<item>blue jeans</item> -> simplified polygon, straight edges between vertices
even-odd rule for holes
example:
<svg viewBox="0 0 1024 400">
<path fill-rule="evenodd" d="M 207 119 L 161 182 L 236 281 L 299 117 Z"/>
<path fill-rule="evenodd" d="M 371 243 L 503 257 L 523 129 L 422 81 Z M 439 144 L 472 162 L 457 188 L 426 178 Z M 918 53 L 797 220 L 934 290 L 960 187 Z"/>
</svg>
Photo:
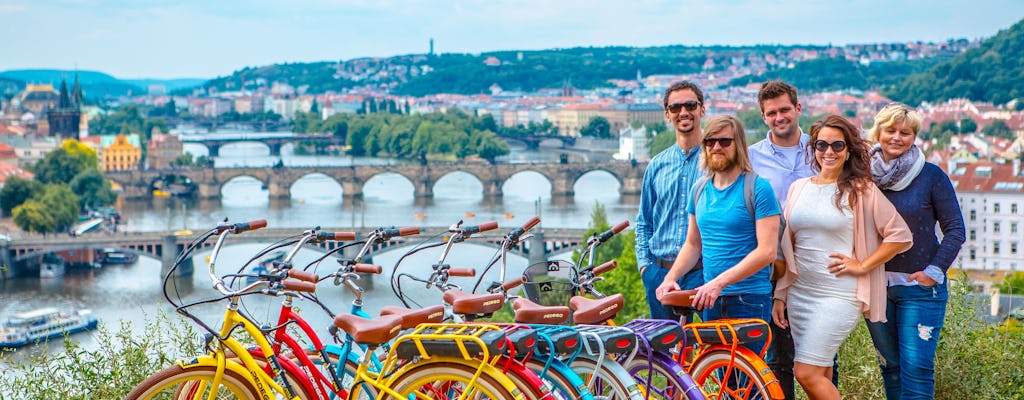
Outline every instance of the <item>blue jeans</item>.
<svg viewBox="0 0 1024 400">
<path fill-rule="evenodd" d="M 771 294 L 738 294 L 718 296 L 712 308 L 703 310 L 703 321 L 710 321 L 725 318 L 754 318 L 763 320 L 767 322 L 771 320 L 773 301 Z M 760 341 L 744 343 L 743 346 L 759 354 L 765 344 L 765 339 Z M 774 362 L 774 351 L 769 347 L 764 360 L 770 364 Z"/>
<path fill-rule="evenodd" d="M 886 323 L 866 323 L 878 353 L 887 400 L 904 399 L 932 399 L 934 395 L 934 369 L 937 346 L 941 329 L 943 325 L 948 296 L 948 289 L 945 283 L 931 287 L 919 286 L 888 286 Z"/>
<path fill-rule="evenodd" d="M 649 265 L 641 274 L 641 279 L 646 291 L 646 299 L 648 303 L 652 319 L 674 320 L 678 321 L 679 317 L 674 314 L 672 308 L 664 306 L 656 297 L 655 290 L 660 286 L 669 270 L 656 265 Z M 703 268 L 691 270 L 677 281 L 681 289 L 693 289 L 703 284 Z M 687 315 L 687 322 L 692 322 L 692 315 Z"/>
</svg>

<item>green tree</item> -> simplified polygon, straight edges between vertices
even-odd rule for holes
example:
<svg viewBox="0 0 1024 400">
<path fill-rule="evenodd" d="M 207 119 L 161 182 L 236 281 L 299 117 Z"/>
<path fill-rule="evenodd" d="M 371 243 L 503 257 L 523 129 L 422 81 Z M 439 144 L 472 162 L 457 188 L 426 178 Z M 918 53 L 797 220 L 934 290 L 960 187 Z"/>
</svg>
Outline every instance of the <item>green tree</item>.
<svg viewBox="0 0 1024 400">
<path fill-rule="evenodd" d="M 996 120 L 991 123 L 985 126 L 982 130 L 983 133 L 991 136 L 1003 138 L 1011 140 L 1015 139 L 1015 134 L 1003 120 Z"/>
<path fill-rule="evenodd" d="M 510 152 L 509 145 L 497 137 L 497 135 L 490 131 L 480 131 L 481 138 L 480 142 L 477 146 L 476 151 L 480 157 L 494 164 L 496 157 L 506 155 Z"/>
<path fill-rule="evenodd" d="M 47 210 L 47 206 L 39 201 L 33 200 L 28 200 L 13 209 L 13 222 L 21 229 L 28 232 L 44 233 L 51 233 L 57 230 L 55 219 Z"/>
<path fill-rule="evenodd" d="M 74 194 L 68 185 L 55 184 L 46 185 L 43 194 L 37 199 L 46 207 L 46 211 L 52 216 L 57 231 L 64 230 L 71 226 L 76 220 L 79 213 L 79 200 L 78 196 Z"/>
<path fill-rule="evenodd" d="M 626 300 L 622 310 L 618 313 L 615 319 L 616 323 L 620 325 L 634 319 L 648 317 L 650 312 L 647 307 L 645 290 L 638 273 L 634 246 L 635 240 L 634 232 L 630 231 L 617 234 L 603 244 L 597 247 L 594 252 L 594 263 L 599 265 L 605 262 L 613 260 L 617 261 L 618 267 L 604 274 L 605 279 L 595 285 L 595 289 L 604 294 L 621 293 Z M 596 201 L 591 213 L 591 221 L 584 239 L 588 238 L 593 234 L 607 231 L 612 226 L 608 223 L 606 208 Z M 578 249 L 573 256 L 574 260 L 578 260 L 579 253 Z"/>
<path fill-rule="evenodd" d="M 26 201 L 43 193 L 43 184 L 37 180 L 33 179 L 23 179 L 16 176 L 13 176 L 7 179 L 2 189 L 0 189 L 0 209 L 4 215 L 12 215 L 12 210 Z"/>
<path fill-rule="evenodd" d="M 764 131 L 760 129 L 764 124 L 760 110 L 756 107 L 751 107 L 737 113 L 737 117 L 741 122 L 745 129 L 749 131 Z"/>
<path fill-rule="evenodd" d="M 96 168 L 98 164 L 96 152 L 74 140 L 67 140 L 61 147 L 48 153 L 33 166 L 33 171 L 36 175 L 36 179 L 44 183 L 68 183 L 79 173 L 90 168 Z"/>
<path fill-rule="evenodd" d="M 974 120 L 970 118 L 965 118 L 960 121 L 960 129 L 959 133 L 972 133 L 976 132 L 978 128 L 978 124 Z"/>
<path fill-rule="evenodd" d="M 671 129 L 667 129 L 659 133 L 650 141 L 649 146 L 650 157 L 653 157 L 664 150 L 676 144 L 675 130 Z"/>
<path fill-rule="evenodd" d="M 1019 295 L 1024 294 L 1024 272 L 1011 272 L 1005 276 L 1001 282 L 995 285 L 1002 294 L 1010 294 Z"/>
<path fill-rule="evenodd" d="M 116 194 L 112 191 L 110 183 L 97 168 L 90 168 L 78 174 L 70 183 L 70 187 L 73 193 L 79 196 L 79 208 L 82 209 L 106 206 L 112 204 L 116 199 Z M 192 153 L 185 153 L 190 156 Z"/>
<path fill-rule="evenodd" d="M 582 128 L 579 135 L 583 136 L 599 138 L 611 138 L 612 136 L 610 123 L 606 118 L 599 116 L 590 119 L 586 125 Z"/>
</svg>

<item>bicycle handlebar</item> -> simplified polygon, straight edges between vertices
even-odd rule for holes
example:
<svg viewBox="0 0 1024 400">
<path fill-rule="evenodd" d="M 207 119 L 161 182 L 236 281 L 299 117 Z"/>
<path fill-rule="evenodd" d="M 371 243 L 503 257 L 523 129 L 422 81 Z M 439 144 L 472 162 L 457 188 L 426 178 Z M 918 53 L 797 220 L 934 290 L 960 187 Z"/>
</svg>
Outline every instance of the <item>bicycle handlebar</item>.
<svg viewBox="0 0 1024 400">
<path fill-rule="evenodd" d="M 381 274 L 382 272 L 382 266 L 371 264 L 359 263 L 354 265 L 353 271 L 358 273 Z"/>
<path fill-rule="evenodd" d="M 383 235 L 388 237 L 399 236 L 406 236 L 415 235 L 420 233 L 420 227 L 403 227 L 401 228 L 396 228 L 386 229 L 382 230 Z"/>
<path fill-rule="evenodd" d="M 448 276 L 463 277 L 475 277 L 476 273 L 474 268 L 448 268 Z"/>
<path fill-rule="evenodd" d="M 617 260 L 611 260 L 591 269 L 593 273 L 596 277 L 597 276 L 609 271 L 618 267 Z"/>
<path fill-rule="evenodd" d="M 497 221 L 490 221 L 474 226 L 467 226 L 460 229 L 461 233 L 468 237 L 473 234 L 487 231 L 495 229 L 499 226 Z"/>
<path fill-rule="evenodd" d="M 506 282 L 501 285 L 502 290 L 506 291 L 506 292 L 517 287 L 522 285 L 526 282 L 526 278 L 522 276 L 517 278 Z"/>
<path fill-rule="evenodd" d="M 350 241 L 356 239 L 356 233 L 354 232 L 342 231 L 344 232 L 317 232 L 316 239 L 320 241 L 344 241 L 348 240 Z"/>
<path fill-rule="evenodd" d="M 316 274 L 311 272 L 295 269 L 288 269 L 288 276 L 302 281 L 308 282 L 315 283 L 319 281 L 319 276 Z"/>
<path fill-rule="evenodd" d="M 314 293 L 316 290 L 316 284 L 310 282 L 295 280 L 285 280 L 281 282 L 284 289 L 289 290 L 300 292 Z"/>
<path fill-rule="evenodd" d="M 242 233 L 251 230 L 255 230 L 263 228 L 267 226 L 267 221 L 263 219 L 252 220 L 252 221 L 236 223 L 218 227 L 218 233 L 229 229 L 232 233 Z"/>
</svg>

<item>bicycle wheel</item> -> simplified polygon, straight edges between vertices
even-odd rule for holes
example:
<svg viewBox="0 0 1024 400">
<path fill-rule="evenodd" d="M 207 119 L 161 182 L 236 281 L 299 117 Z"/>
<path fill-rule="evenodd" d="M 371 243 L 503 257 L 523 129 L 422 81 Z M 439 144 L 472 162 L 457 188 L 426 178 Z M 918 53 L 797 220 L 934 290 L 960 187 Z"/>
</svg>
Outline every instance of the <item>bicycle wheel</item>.
<svg viewBox="0 0 1024 400">
<path fill-rule="evenodd" d="M 644 400 L 643 396 L 636 381 L 624 367 L 609 359 L 598 367 L 596 360 L 583 356 L 578 356 L 570 365 L 571 369 L 577 373 L 585 383 L 589 383 L 592 375 L 596 374 L 593 384 L 589 388 L 595 399 L 604 400 Z"/>
<path fill-rule="evenodd" d="M 754 367 L 749 360 L 739 355 L 734 358 L 729 350 L 717 349 L 701 353 L 691 366 L 689 373 L 706 394 L 708 399 L 716 400 L 727 399 L 737 399 L 768 400 L 783 399 L 781 389 L 778 382 L 767 366 L 760 369 Z M 773 384 L 776 390 L 770 390 Z"/>
<path fill-rule="evenodd" d="M 385 395 L 384 399 L 397 400 L 416 400 L 421 399 L 442 400 L 458 398 L 468 391 L 466 399 L 481 400 L 487 399 L 502 400 L 508 399 L 523 400 L 524 396 L 519 389 L 502 384 L 503 375 L 481 374 L 472 387 L 468 387 L 468 383 L 476 371 L 474 367 L 454 362 L 439 361 L 418 364 L 406 370 L 392 382 L 392 389 L 400 395 L 398 399 Z M 365 385 L 356 384 L 350 392 L 350 398 L 362 398 L 365 394 L 362 389 Z"/>
<path fill-rule="evenodd" d="M 638 355 L 625 367 L 643 389 L 648 399 L 680 399 L 701 400 L 706 399 L 691 379 L 683 379 L 684 376 L 688 377 L 682 367 L 673 360 L 662 360 L 657 357 L 653 360 L 649 360 L 644 356 Z"/>
<path fill-rule="evenodd" d="M 555 367 L 550 367 L 545 374 L 540 376 L 543 381 L 552 387 L 551 394 L 554 399 L 577 400 L 592 400 L 593 396 L 587 391 L 581 392 L 581 389 L 585 389 L 585 383 L 581 380 L 579 376 L 573 373 L 573 377 L 566 376 L 558 372 Z M 532 358 L 526 362 L 526 366 L 539 375 L 544 369 L 545 362 Z"/>
<path fill-rule="evenodd" d="M 212 392 L 214 399 L 238 399 L 253 400 L 260 399 L 259 391 L 255 388 L 243 377 L 230 370 L 225 370 L 221 378 L 221 385 L 213 389 L 212 384 L 217 372 L 217 368 L 213 366 L 196 366 L 185 369 L 176 364 L 159 371 L 148 377 L 136 386 L 125 398 L 129 400 L 168 399 L 182 399 L 209 398 Z"/>
<path fill-rule="evenodd" d="M 524 394 L 526 400 L 534 400 L 551 399 L 548 387 L 535 372 L 522 365 L 516 365 L 504 370 L 505 376 L 512 380 L 516 387 L 520 389 Z M 503 357 L 501 363 L 510 362 L 507 358 Z"/>
</svg>

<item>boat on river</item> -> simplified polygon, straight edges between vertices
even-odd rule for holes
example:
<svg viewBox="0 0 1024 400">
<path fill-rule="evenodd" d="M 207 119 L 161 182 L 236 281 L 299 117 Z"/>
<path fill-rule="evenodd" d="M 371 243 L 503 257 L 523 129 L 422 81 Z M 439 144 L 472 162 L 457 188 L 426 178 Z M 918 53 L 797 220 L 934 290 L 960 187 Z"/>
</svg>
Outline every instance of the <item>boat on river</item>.
<svg viewBox="0 0 1024 400">
<path fill-rule="evenodd" d="M 99 250 L 96 257 L 97 261 L 103 264 L 119 264 L 124 265 L 136 263 L 138 256 L 134 253 L 128 252 L 115 248 L 104 248 Z"/>
<path fill-rule="evenodd" d="M 99 322 L 92 314 L 90 310 L 79 310 L 61 311 L 55 308 L 43 308 L 17 314 L 0 324 L 0 347 L 9 348 L 22 346 L 77 332 L 95 329 Z"/>
<path fill-rule="evenodd" d="M 39 269 L 39 277 L 44 279 L 62 277 L 65 273 L 65 268 L 66 270 L 65 261 L 61 257 L 51 254 L 46 254 L 41 259 Z"/>
</svg>

